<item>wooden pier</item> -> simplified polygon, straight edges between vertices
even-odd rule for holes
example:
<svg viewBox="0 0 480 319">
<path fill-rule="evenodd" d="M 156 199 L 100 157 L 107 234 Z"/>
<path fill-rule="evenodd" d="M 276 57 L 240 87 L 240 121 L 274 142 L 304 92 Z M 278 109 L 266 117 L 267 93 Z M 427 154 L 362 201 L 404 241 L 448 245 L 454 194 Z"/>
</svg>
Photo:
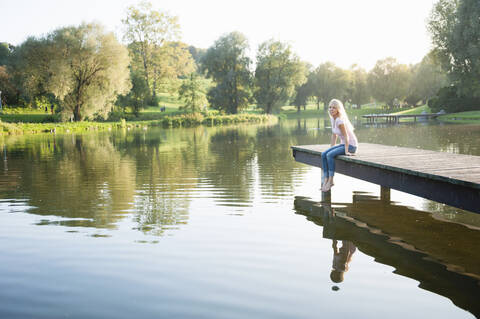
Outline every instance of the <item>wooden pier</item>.
<svg viewBox="0 0 480 319">
<path fill-rule="evenodd" d="M 427 120 L 432 119 L 436 119 L 438 116 L 445 115 L 445 113 L 441 114 L 437 114 L 433 113 L 435 114 L 407 114 L 403 115 L 399 114 L 400 115 L 390 114 L 377 114 L 363 115 L 362 117 L 366 119 L 368 123 L 374 123 L 378 122 L 379 119 L 385 119 L 385 122 L 390 123 L 399 123 L 400 119 L 413 118 L 414 122 L 416 122 L 418 117 L 418 119 L 423 119 Z"/>
<path fill-rule="evenodd" d="M 480 156 L 465 155 L 375 144 L 360 143 L 357 156 L 338 156 L 335 160 L 336 172 L 380 185 L 382 197 L 388 198 L 390 189 L 394 189 L 455 207 L 475 212 L 480 214 Z M 321 153 L 331 145 L 306 145 L 304 146 L 292 146 L 293 155 L 296 161 L 321 168 Z"/>
</svg>

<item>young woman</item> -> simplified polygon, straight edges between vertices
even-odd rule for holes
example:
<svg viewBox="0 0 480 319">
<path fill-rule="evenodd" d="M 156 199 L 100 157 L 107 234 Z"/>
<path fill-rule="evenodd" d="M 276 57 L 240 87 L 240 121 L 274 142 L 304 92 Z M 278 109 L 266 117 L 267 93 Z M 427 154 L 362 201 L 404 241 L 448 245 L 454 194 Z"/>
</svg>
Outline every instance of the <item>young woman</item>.
<svg viewBox="0 0 480 319">
<path fill-rule="evenodd" d="M 334 184 L 333 179 L 335 171 L 335 157 L 339 155 L 344 155 L 351 156 L 356 152 L 358 143 L 357 138 L 354 133 L 354 127 L 350 122 L 344 108 L 342 102 L 336 99 L 332 99 L 329 104 L 329 114 L 332 125 L 331 147 L 321 154 L 323 172 L 324 176 L 323 183 L 321 190 L 327 193 Z M 341 144 L 336 145 L 338 136 L 340 138 Z"/>
</svg>

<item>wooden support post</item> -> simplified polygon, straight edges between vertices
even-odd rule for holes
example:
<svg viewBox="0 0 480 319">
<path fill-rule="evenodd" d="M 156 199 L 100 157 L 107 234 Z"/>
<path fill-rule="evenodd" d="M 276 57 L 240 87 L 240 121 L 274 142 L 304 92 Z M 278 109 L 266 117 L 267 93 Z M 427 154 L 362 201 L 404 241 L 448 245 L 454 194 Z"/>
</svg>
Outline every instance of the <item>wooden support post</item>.
<svg viewBox="0 0 480 319">
<path fill-rule="evenodd" d="M 327 191 L 329 192 L 322 192 L 322 194 L 321 198 L 322 202 L 327 203 L 331 203 L 331 190 Z"/>
<path fill-rule="evenodd" d="M 380 194 L 381 201 L 386 202 L 390 202 L 390 188 L 382 186 L 381 185 Z"/>
<path fill-rule="evenodd" d="M 327 191 L 329 192 L 325 192 L 321 191 L 321 198 L 322 202 L 329 203 L 331 203 L 331 190 Z M 322 168 L 322 177 L 321 175 L 322 186 L 326 181 L 327 179 L 324 174 L 325 171 Z"/>
</svg>

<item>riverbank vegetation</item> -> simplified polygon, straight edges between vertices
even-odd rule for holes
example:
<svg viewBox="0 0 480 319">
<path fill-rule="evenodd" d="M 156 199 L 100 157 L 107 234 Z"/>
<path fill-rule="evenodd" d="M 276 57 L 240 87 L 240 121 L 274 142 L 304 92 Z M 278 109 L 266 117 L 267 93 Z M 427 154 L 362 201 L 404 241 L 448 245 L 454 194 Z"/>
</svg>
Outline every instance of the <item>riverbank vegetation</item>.
<svg viewBox="0 0 480 319">
<path fill-rule="evenodd" d="M 381 58 L 370 71 L 355 65 L 345 70 L 328 61 L 315 67 L 297 56 L 289 44 L 269 38 L 258 47 L 255 62 L 250 58 L 248 38 L 238 32 L 226 33 L 205 50 L 180 42 L 180 26 L 177 18 L 155 8 L 148 1 L 127 8 L 123 21 L 123 43 L 97 23 L 85 23 L 79 26 L 61 27 L 42 37 L 31 37 L 17 47 L 4 42 L 0 44 L 0 104 L 3 108 L 1 118 L 4 127 L 13 122 L 33 123 L 88 122 L 114 126 L 118 123 L 142 122 L 146 125 L 161 122 L 167 126 L 181 126 L 185 123 L 230 123 L 250 121 L 250 114 L 280 114 L 280 118 L 319 117 L 326 116 L 326 107 L 331 98 L 342 99 L 352 117 L 378 113 L 438 111 L 443 110 L 448 113 L 480 109 L 480 55 L 475 35 L 480 33 L 479 24 L 471 23 L 480 13 L 474 0 L 439 0 L 433 8 L 427 26 L 432 37 L 433 50 L 416 65 L 401 64 L 393 57 Z"/>
<path fill-rule="evenodd" d="M 167 115 L 153 119 L 144 119 L 140 121 L 126 121 L 124 118 L 117 122 L 110 121 L 106 122 L 95 121 L 63 122 L 59 121 L 55 122 L 29 122 L 13 121 L 16 119 L 27 117 L 32 115 L 24 114 L 12 114 L 11 118 L 12 122 L 6 122 L 0 121 L 0 135 L 43 133 L 62 133 L 109 130 L 116 129 L 126 129 L 139 128 L 146 129 L 151 126 L 157 126 L 167 128 L 192 127 L 200 125 L 211 126 L 230 125 L 244 123 L 258 123 L 273 124 L 279 120 L 276 116 L 265 114 L 249 114 L 247 113 L 235 115 L 220 114 L 217 112 L 206 112 L 204 113 L 191 113 L 175 115 Z M 43 115 L 49 117 L 52 115 Z M 36 115 L 41 116 L 41 114 Z"/>
<path fill-rule="evenodd" d="M 454 113 L 446 115 L 440 117 L 441 120 L 448 123 L 452 123 L 471 124 L 479 124 L 480 122 L 480 111 L 469 111 L 465 112 L 462 112 Z"/>
</svg>

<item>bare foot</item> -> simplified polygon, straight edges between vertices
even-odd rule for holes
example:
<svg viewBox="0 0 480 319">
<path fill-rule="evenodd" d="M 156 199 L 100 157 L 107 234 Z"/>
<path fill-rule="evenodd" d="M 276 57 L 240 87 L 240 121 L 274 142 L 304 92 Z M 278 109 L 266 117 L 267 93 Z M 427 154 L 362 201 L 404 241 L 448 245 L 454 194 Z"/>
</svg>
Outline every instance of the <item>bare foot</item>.
<svg viewBox="0 0 480 319">
<path fill-rule="evenodd" d="M 326 181 L 322 188 L 323 193 L 324 192 L 328 192 L 333 185 L 332 185 L 330 181 Z"/>
</svg>

